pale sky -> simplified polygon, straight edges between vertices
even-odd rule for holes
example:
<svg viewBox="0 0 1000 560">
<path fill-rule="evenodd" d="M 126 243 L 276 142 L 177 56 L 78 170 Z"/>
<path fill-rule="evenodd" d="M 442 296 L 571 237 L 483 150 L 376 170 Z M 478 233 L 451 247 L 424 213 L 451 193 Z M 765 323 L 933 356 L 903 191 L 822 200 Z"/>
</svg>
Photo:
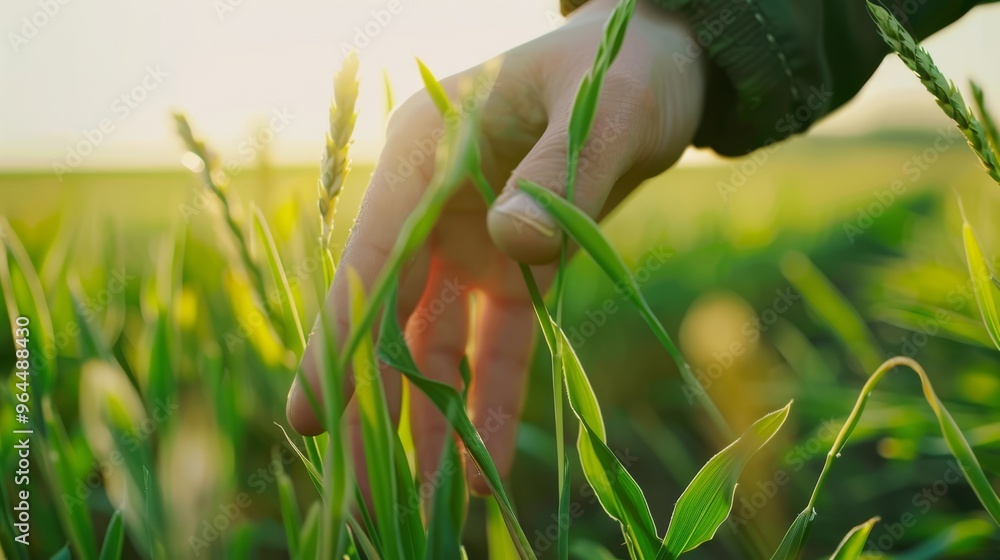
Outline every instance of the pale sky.
<svg viewBox="0 0 1000 560">
<path fill-rule="evenodd" d="M 362 98 L 356 152 L 362 158 L 374 157 L 380 144 L 383 119 L 382 68 L 388 69 L 399 101 L 417 90 L 420 81 L 412 58 L 419 55 L 439 77 L 461 70 L 558 26 L 557 0 L 176 0 L 165 2 L 140 2 L 121 0 L 4 0 L 0 5 L 0 76 L 0 168 L 50 168 L 53 162 L 67 162 L 67 150 L 82 143 L 94 145 L 75 170 L 122 166 L 178 166 L 182 150 L 174 133 L 170 112 L 180 108 L 188 114 L 197 131 L 228 160 L 243 163 L 248 136 L 274 115 L 277 131 L 269 145 L 279 163 L 312 163 L 319 158 L 333 73 L 342 59 L 342 45 L 356 43 L 361 57 Z M 842 135 L 941 117 L 914 77 L 894 58 L 888 60 L 862 93 L 849 107 L 826 121 L 817 132 Z M 1000 4 L 980 8 L 926 44 L 943 70 L 963 87 L 970 76 L 980 80 L 1000 111 L 1000 68 L 994 55 L 1000 52 Z M 59 7 L 54 16 L 43 15 L 47 1 Z M 359 31 L 371 37 L 367 44 L 358 40 Z M 21 18 L 43 23 L 35 29 Z"/>
</svg>

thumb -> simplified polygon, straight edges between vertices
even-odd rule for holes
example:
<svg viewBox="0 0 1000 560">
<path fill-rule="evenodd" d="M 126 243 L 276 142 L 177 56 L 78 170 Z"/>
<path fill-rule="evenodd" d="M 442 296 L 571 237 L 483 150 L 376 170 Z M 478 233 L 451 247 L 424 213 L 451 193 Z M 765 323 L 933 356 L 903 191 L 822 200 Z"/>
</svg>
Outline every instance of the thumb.
<svg viewBox="0 0 1000 560">
<path fill-rule="evenodd" d="M 495 245 L 515 260 L 528 264 L 542 264 L 550 262 L 558 256 L 563 233 L 548 212 L 517 186 L 518 180 L 525 179 L 543 186 L 557 196 L 565 196 L 567 179 L 567 133 L 568 114 L 563 118 L 551 121 L 541 137 L 513 172 L 498 198 L 489 211 L 487 223 L 490 235 Z M 638 128 L 633 111 L 627 109 L 603 107 L 598 109 L 590 135 L 580 154 L 574 187 L 573 202 L 591 217 L 598 216 L 616 182 L 632 165 L 636 151 L 635 132 Z"/>
</svg>

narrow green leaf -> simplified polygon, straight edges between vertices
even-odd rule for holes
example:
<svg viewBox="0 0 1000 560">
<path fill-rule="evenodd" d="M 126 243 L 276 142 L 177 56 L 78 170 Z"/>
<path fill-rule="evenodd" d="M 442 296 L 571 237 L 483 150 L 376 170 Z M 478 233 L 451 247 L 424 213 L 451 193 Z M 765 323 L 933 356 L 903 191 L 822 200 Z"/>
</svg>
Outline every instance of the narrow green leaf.
<svg viewBox="0 0 1000 560">
<path fill-rule="evenodd" d="M 280 509 L 285 530 L 289 556 L 295 558 L 299 556 L 300 546 L 300 533 L 302 526 L 302 522 L 299 512 L 293 484 L 291 479 L 285 472 L 279 459 L 273 463 L 278 465 L 279 470 L 276 477 Z"/>
<path fill-rule="evenodd" d="M 994 153 L 1000 158 L 1000 132 L 994 119 L 986 103 L 983 89 L 974 81 L 970 81 L 970 87 L 972 91 L 975 104 L 987 138 L 992 147 Z"/>
<path fill-rule="evenodd" d="M 766 415 L 757 421 L 738 439 L 707 462 L 680 496 L 676 505 L 658 558 L 675 558 L 711 539 L 718 528 L 729 515 L 733 502 L 733 497 L 739 476 L 749 459 L 773 437 L 785 422 L 791 406 L 790 401 L 785 407 Z"/>
<path fill-rule="evenodd" d="M 996 346 L 1000 350 L 1000 320 L 993 292 L 995 288 L 991 281 L 992 276 L 975 234 L 963 211 L 963 240 L 975 298 L 990 338 Z"/>
<path fill-rule="evenodd" d="M 508 532 L 501 512 L 495 498 L 491 497 L 484 498 L 486 511 L 486 535 L 488 551 L 488 559 L 493 560 L 504 560 L 518 557 L 517 550 Z"/>
<path fill-rule="evenodd" d="M 812 521 L 816 514 L 815 509 L 810 506 L 798 514 L 793 522 L 790 526 L 772 557 L 771 560 L 797 560 L 799 553 L 807 538 L 812 526 Z"/>
<path fill-rule="evenodd" d="M 348 517 L 347 521 L 350 534 L 358 548 L 363 551 L 369 560 L 381 560 L 381 556 L 376 546 L 368 537 L 364 528 L 360 526 L 356 520 L 352 517 Z"/>
<path fill-rule="evenodd" d="M 636 307 L 661 344 L 667 351 L 678 368 L 685 382 L 704 408 L 720 433 L 732 438 L 732 432 L 718 408 L 697 381 L 692 370 L 642 295 L 637 282 L 628 270 L 621 258 L 600 231 L 599 226 L 577 207 L 541 186 L 526 180 L 520 180 L 518 186 L 549 212 L 560 225 L 595 261 L 616 286 L 621 288 Z"/>
<path fill-rule="evenodd" d="M 461 439 L 470 457 L 482 474 L 492 495 L 496 498 L 506 524 L 518 549 L 521 558 L 535 558 L 530 545 L 519 524 L 510 502 L 504 490 L 497 470 L 478 432 L 464 410 L 463 397 L 450 385 L 428 379 L 420 373 L 406 345 L 405 340 L 397 319 L 396 287 L 394 285 L 385 305 L 379 338 L 378 355 L 382 362 L 402 373 L 413 386 L 425 394 L 446 417 Z M 449 414 L 453 410 L 458 410 L 460 414 Z"/>
<path fill-rule="evenodd" d="M 446 440 L 436 476 L 429 520 L 425 558 L 437 560 L 460 560 L 462 556 L 461 549 L 461 540 L 463 520 L 462 511 L 456 511 L 453 505 L 457 501 L 464 506 L 465 496 L 465 482 L 461 474 L 461 462 L 456 443 L 449 433 Z"/>
<path fill-rule="evenodd" d="M 461 119 L 447 119 L 445 139 L 439 144 L 435 172 L 428 187 L 413 210 L 402 224 L 398 237 L 372 287 L 364 313 L 352 326 L 340 364 L 340 371 L 345 369 L 346 361 L 353 353 L 363 336 L 371 329 L 380 309 L 385 302 L 397 279 L 403 263 L 422 246 L 430 234 L 446 203 L 460 186 L 468 174 L 468 162 L 478 134 L 478 115 L 474 112 L 469 112 Z"/>
<path fill-rule="evenodd" d="M 581 427 L 578 444 L 581 465 L 587 479 L 606 512 L 621 524 L 623 532 L 630 549 L 639 553 L 641 557 L 649 558 L 655 555 L 660 545 L 647 502 L 640 489 L 624 467 L 605 442 L 605 430 L 596 396 L 569 341 L 561 329 L 553 326 L 563 345 L 563 359 L 562 370 L 565 376 L 567 391 L 571 408 L 579 420 Z"/>
<path fill-rule="evenodd" d="M 952 520 L 945 529 L 920 545 L 894 556 L 892 560 L 937 560 L 943 558 L 954 558 L 969 556 L 970 551 L 985 551 L 991 549 L 990 541 L 995 542 L 996 526 L 981 518 L 974 517 L 968 519 Z"/>
<path fill-rule="evenodd" d="M 282 426 L 276 422 L 274 424 L 280 429 L 285 437 L 288 444 L 298 456 L 306 468 L 307 472 L 314 483 L 319 488 L 323 488 L 323 475 L 317 470 L 316 470 L 313 464 L 303 453 L 293 441 L 283 426 Z"/>
<path fill-rule="evenodd" d="M 122 519 L 120 510 L 116 510 L 112 517 L 106 530 L 103 544 L 100 553 L 99 560 L 117 560 L 121 558 L 124 539 L 124 535 Z"/>
<path fill-rule="evenodd" d="M 72 560 L 72 554 L 71 556 L 69 545 L 67 544 L 54 554 L 51 558 L 51 560 Z"/>
<path fill-rule="evenodd" d="M 379 367 L 375 355 L 371 336 L 369 332 L 361 340 L 353 356 L 355 391 L 361 427 L 361 433 L 375 514 L 379 521 L 377 528 L 386 555 L 395 558 L 404 558 L 401 529 L 395 507 L 398 502 L 398 491 L 396 478 L 392 466 L 394 462 L 394 441 L 397 436 L 390 419 Z M 351 300 L 351 318 L 355 330 L 364 312 L 365 306 L 365 296 L 360 278 L 354 270 L 348 270 Z"/>
<path fill-rule="evenodd" d="M 398 501 L 396 505 L 396 512 L 400 523 L 404 549 L 408 560 L 422 560 L 425 556 L 426 541 L 423 524 L 420 515 L 420 503 L 421 497 L 401 441 L 397 436 L 395 440 L 394 469 L 398 491 Z"/>
<path fill-rule="evenodd" d="M 301 356 L 303 350 L 305 346 L 305 336 L 287 277 L 265 217 L 258 206 L 253 205 L 252 210 L 254 230 L 260 244 L 263 248 L 267 264 L 273 278 L 284 320 L 284 332 L 286 346 L 290 347 L 297 356 Z"/>
<path fill-rule="evenodd" d="M 394 92 L 389 74 L 387 70 L 383 68 L 383 81 L 385 102 L 384 109 L 384 113 L 387 119 L 395 107 L 395 99 Z"/>
<path fill-rule="evenodd" d="M 300 532 L 298 540 L 300 544 L 299 553 L 295 558 L 298 560 L 316 560 L 318 551 L 319 539 L 318 534 L 319 530 L 321 513 L 320 508 L 320 502 L 317 501 L 312 504 L 308 510 Z"/>
<path fill-rule="evenodd" d="M 442 115 L 450 113 L 454 110 L 447 94 L 440 83 L 434 76 L 428 67 L 418 58 L 416 60 L 419 70 L 421 78 L 427 91 L 438 110 Z"/>
<path fill-rule="evenodd" d="M 862 373 L 875 370 L 882 361 L 883 353 L 863 319 L 846 298 L 814 264 L 803 253 L 791 252 L 781 260 L 781 271 L 785 277 L 824 321 L 845 347 L 853 353 L 859 360 Z"/>
<path fill-rule="evenodd" d="M 872 529 L 875 524 L 880 518 L 876 516 L 863 523 L 852 528 L 840 543 L 837 549 L 829 560 L 859 560 L 864 550 L 865 545 Z"/>
</svg>

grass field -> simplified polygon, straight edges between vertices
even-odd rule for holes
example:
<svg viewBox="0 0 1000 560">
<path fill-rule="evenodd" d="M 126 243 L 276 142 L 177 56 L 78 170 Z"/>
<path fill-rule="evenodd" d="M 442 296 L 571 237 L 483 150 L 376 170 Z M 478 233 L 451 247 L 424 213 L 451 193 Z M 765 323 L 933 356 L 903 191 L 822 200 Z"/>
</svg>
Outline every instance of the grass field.
<svg viewBox="0 0 1000 560">
<path fill-rule="evenodd" d="M 922 363 L 995 487 L 1000 470 L 1000 385 L 996 357 L 971 294 L 955 192 L 961 196 L 987 256 L 997 254 L 999 194 L 956 133 L 945 127 L 940 131 L 885 134 L 862 138 L 796 140 L 731 164 L 679 167 L 649 182 L 603 224 L 606 233 L 631 270 L 655 313 L 678 341 L 703 386 L 737 430 L 794 399 L 785 428 L 744 470 L 731 515 L 714 540 L 690 553 L 691 558 L 740 557 L 736 530 L 751 522 L 770 551 L 807 500 L 827 452 L 871 371 L 866 355 L 846 346 L 792 279 L 804 253 L 859 312 L 874 339 L 868 359 L 904 354 Z M 207 541 L 200 557 L 285 557 L 287 545 L 274 464 L 288 474 L 304 507 L 318 496 L 282 433 L 284 397 L 296 364 L 281 328 L 261 319 L 246 282 L 233 273 L 230 243 L 212 200 L 192 173 L 178 170 L 72 173 L 61 183 L 47 173 L 0 174 L 0 208 L 32 261 L 50 311 L 58 376 L 50 396 L 66 433 L 66 481 L 90 515 L 98 544 L 115 509 L 123 504 L 157 506 L 169 548 L 192 557 L 191 537 Z M 883 381 L 823 490 L 807 558 L 831 553 L 849 528 L 877 514 L 868 549 L 896 558 L 991 558 L 1000 553 L 1000 536 L 956 467 L 914 377 L 899 376 Z M 608 445 L 643 488 L 654 520 L 667 520 L 679 495 L 703 463 L 729 442 L 717 440 L 662 348 L 630 305 L 585 253 L 569 266 L 563 329 L 586 369 L 604 412 Z M 263 210 L 306 324 L 315 318 L 322 267 L 308 248 L 316 235 L 314 192 L 317 169 L 257 166 L 232 179 L 247 225 L 251 202 Z M 515 467 L 507 486 L 535 555 L 555 558 L 557 490 L 548 357 L 543 347 L 536 356 Z M 108 463 L 108 432 L 92 403 L 111 394 L 147 456 L 156 491 L 128 485 L 133 465 Z M 579 472 L 569 480 L 570 535 L 595 542 L 622 558 L 621 534 Z M 40 476 L 34 479 L 32 557 L 50 557 L 66 544 L 65 523 L 57 523 L 54 489 Z M 334 247 L 341 247 L 371 169 L 358 163 L 341 198 Z M 469 559 L 487 556 L 486 501 L 472 499 L 463 537 Z M 152 548 L 126 509 L 125 557 L 148 556 Z M 150 383 L 157 365 L 153 355 L 170 363 L 171 384 L 156 394 Z M 230 517 L 220 538 L 205 534 L 206 522 L 224 514 Z M 98 372 L 92 358 L 104 355 L 122 368 Z M 17 457 L 4 445 L 3 472 L 13 472 Z M 16 427 L 7 413 L 0 420 L 3 437 Z M 2 397 L 11 404 L 16 377 L 11 375 Z M 4 344 L 0 363 L 14 363 L 13 348 Z M 8 321 L 0 324 L 0 339 L 11 340 Z M 93 340 L 76 327 L 90 324 Z"/>
</svg>

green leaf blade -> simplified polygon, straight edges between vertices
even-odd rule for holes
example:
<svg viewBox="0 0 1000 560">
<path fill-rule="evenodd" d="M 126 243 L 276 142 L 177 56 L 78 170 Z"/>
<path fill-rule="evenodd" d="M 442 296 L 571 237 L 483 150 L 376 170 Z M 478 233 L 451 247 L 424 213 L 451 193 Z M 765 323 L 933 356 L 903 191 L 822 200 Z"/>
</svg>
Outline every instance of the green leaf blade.
<svg viewBox="0 0 1000 560">
<path fill-rule="evenodd" d="M 675 558 L 693 549 L 712 538 L 718 528 L 729 515 L 733 502 L 733 497 L 740 473 L 751 457 L 773 438 L 786 420 L 791 406 L 791 402 L 783 408 L 766 415 L 757 421 L 738 439 L 707 462 L 683 492 L 676 505 L 664 540 L 660 558 Z"/>
</svg>

